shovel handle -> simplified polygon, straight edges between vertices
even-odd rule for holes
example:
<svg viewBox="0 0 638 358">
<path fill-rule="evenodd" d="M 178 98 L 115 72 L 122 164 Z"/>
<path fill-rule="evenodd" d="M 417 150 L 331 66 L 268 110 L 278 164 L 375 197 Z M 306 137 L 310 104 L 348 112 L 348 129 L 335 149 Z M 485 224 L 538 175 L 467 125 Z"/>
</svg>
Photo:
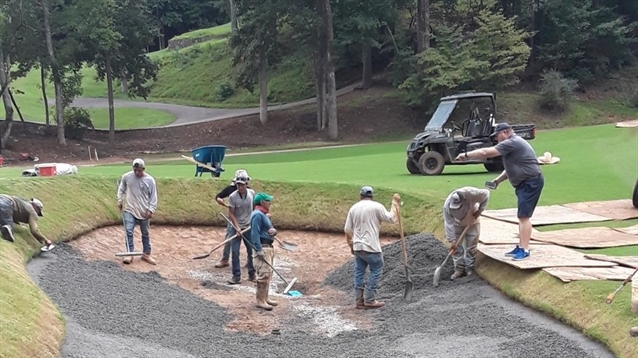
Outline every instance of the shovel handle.
<svg viewBox="0 0 638 358">
<path fill-rule="evenodd" d="M 458 246 L 465 236 L 470 227 L 476 222 L 476 218 L 473 218 L 471 222 L 465 227 L 463 231 L 459 237 L 455 242 L 455 246 L 458 247 Z M 450 252 L 451 254 L 451 249 Z"/>
</svg>

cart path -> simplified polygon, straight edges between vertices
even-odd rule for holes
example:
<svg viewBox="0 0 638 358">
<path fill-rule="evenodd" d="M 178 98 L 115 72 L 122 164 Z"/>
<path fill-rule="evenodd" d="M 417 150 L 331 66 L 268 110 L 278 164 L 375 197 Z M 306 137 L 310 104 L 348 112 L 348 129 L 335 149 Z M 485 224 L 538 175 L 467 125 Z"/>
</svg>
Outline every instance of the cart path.
<svg viewBox="0 0 638 358">
<path fill-rule="evenodd" d="M 415 283 L 414 302 L 402 301 L 403 273 L 398 242 L 383 247 L 386 266 L 379 296 L 388 306 L 378 310 L 360 310 L 355 313 L 368 317 L 375 322 L 372 330 L 349 330 L 330 337 L 304 329 L 307 319 L 291 310 L 291 325 L 282 327 L 280 335 L 261 335 L 224 330 L 232 315 L 222 307 L 165 281 L 155 272 L 137 273 L 126 270 L 115 262 L 88 261 L 70 245 L 62 243 L 56 250 L 42 254 L 28 262 L 27 270 L 34 281 L 54 302 L 66 319 L 66 334 L 61 353 L 61 357 L 209 357 L 318 357 L 426 357 L 449 358 L 463 357 L 574 358 L 603 358 L 614 357 L 604 347 L 561 323 L 509 299 L 476 276 L 457 282 L 443 282 L 439 288 L 431 287 L 431 273 L 446 253 L 445 247 L 430 235 L 416 235 L 406 238 L 411 253 L 429 257 L 412 277 Z M 352 261 L 330 274 L 331 280 L 350 287 Z M 256 311 L 259 316 L 270 314 Z"/>
<path fill-rule="evenodd" d="M 165 103 L 114 99 L 114 107 L 119 108 L 130 107 L 160 110 L 168 112 L 176 116 L 176 120 L 164 126 L 149 127 L 132 129 L 126 131 L 149 129 L 175 127 L 218 120 L 245 116 L 259 114 L 259 108 L 246 108 L 226 109 L 199 107 Z M 108 98 L 77 98 L 72 102 L 71 106 L 85 108 L 108 108 Z M 308 99 L 280 105 L 268 106 L 268 112 L 287 109 L 315 103 L 317 99 L 313 97 Z M 360 84 L 356 83 L 337 90 L 337 96 L 352 92 Z M 50 105 L 55 106 L 55 100 L 49 100 Z"/>
</svg>

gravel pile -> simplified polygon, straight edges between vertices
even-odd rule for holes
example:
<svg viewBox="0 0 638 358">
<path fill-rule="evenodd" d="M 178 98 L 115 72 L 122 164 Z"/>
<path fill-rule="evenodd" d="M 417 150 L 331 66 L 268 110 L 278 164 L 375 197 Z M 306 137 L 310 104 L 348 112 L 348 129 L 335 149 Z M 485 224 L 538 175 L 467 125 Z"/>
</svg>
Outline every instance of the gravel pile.
<svg viewBox="0 0 638 358">
<path fill-rule="evenodd" d="M 165 282 L 156 273 L 135 273 L 124 270 L 114 263 L 83 260 L 77 251 L 65 244 L 31 261 L 27 267 L 34 280 L 60 308 L 67 321 L 67 337 L 62 348 L 62 357 L 255 357 L 442 357 L 562 357 L 614 357 L 598 345 L 591 342 L 578 333 L 508 300 L 479 279 L 471 278 L 461 282 L 449 283 L 450 268 L 443 272 L 440 288 L 431 288 L 432 272 L 442 261 L 446 253 L 445 248 L 430 236 L 420 235 L 408 238 L 410 261 L 415 271 L 412 276 L 416 287 L 413 303 L 402 302 L 403 270 L 399 259 L 400 243 L 393 244 L 385 249 L 387 267 L 382 282 L 381 294 L 388 306 L 378 310 L 356 311 L 371 317 L 376 326 L 371 331 L 351 330 L 321 334 L 308 328 L 308 321 L 331 312 L 316 312 L 315 308 L 303 305 L 290 313 L 292 325 L 281 328 L 281 334 L 262 336 L 238 332 L 225 331 L 222 327 L 234 317 L 221 307 Z M 326 282 L 346 290 L 351 290 L 351 262 L 331 273 Z"/>
</svg>

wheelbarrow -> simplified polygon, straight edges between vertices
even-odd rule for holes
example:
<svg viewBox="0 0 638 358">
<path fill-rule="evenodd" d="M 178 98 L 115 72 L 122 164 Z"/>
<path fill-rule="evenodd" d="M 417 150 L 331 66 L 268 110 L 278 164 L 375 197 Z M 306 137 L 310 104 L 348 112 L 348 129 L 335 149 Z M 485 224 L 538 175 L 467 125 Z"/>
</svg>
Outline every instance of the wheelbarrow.
<svg viewBox="0 0 638 358">
<path fill-rule="evenodd" d="M 195 177 L 201 177 L 202 173 L 206 172 L 210 172 L 212 177 L 220 177 L 221 173 L 225 171 L 221 165 L 225 156 L 226 146 L 218 145 L 212 145 L 208 146 L 204 146 L 191 150 L 192 160 L 190 161 L 196 164 L 196 168 Z"/>
</svg>

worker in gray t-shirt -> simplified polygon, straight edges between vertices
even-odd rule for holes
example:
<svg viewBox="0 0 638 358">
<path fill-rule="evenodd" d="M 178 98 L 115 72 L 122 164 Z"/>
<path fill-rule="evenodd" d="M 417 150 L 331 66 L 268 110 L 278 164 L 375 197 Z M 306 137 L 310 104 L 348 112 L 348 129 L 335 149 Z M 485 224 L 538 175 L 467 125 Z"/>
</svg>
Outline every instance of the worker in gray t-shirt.
<svg viewBox="0 0 638 358">
<path fill-rule="evenodd" d="M 253 201 L 255 194 L 254 190 L 247 188 L 248 178 L 239 177 L 235 178 L 236 190 L 228 198 L 229 218 L 233 225 L 242 231 L 250 226 L 250 220 L 253 209 Z M 241 235 L 231 241 L 231 250 L 232 256 L 231 260 L 232 268 L 232 278 L 228 282 L 231 284 L 237 284 L 241 283 L 241 273 L 239 253 L 243 237 Z M 255 270 L 253 265 L 252 250 L 250 245 L 244 242 L 247 252 L 247 267 L 250 281 L 255 281 Z M 228 229 L 227 238 L 235 235 L 236 231 L 233 227 Z"/>
<path fill-rule="evenodd" d="M 510 125 L 506 123 L 499 123 L 492 134 L 498 143 L 495 147 L 477 149 L 470 152 L 459 154 L 455 160 L 461 160 L 487 158 L 502 156 L 505 170 L 493 180 L 493 188 L 497 187 L 500 183 L 508 179 L 515 189 L 518 207 L 517 216 L 519 220 L 519 245 L 505 254 L 517 261 L 526 259 L 530 256 L 529 245 L 532 229 L 531 218 L 540 198 L 544 184 L 544 179 L 533 148 L 527 141 L 516 135 Z"/>
</svg>

